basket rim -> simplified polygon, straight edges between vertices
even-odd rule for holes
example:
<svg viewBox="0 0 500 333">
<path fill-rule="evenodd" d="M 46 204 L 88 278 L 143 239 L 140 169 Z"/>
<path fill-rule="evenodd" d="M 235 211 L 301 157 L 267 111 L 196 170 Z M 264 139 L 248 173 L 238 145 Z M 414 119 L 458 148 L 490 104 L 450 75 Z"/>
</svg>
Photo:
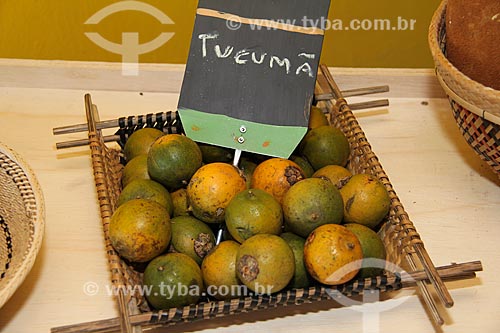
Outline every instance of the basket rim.
<svg viewBox="0 0 500 333">
<path fill-rule="evenodd" d="M 35 209 L 36 213 L 29 217 L 33 224 L 33 237 L 29 249 L 25 252 L 22 264 L 14 268 L 14 274 L 7 279 L 7 283 L 0 291 L 0 308 L 8 301 L 18 288 L 22 284 L 34 265 L 35 260 L 40 250 L 42 243 L 45 230 L 45 203 L 41 187 L 35 174 L 24 158 L 2 142 L 0 142 L 0 152 L 13 162 L 19 166 L 27 178 L 35 199 L 36 204 Z"/>
<path fill-rule="evenodd" d="M 440 46 L 438 30 L 445 20 L 445 16 L 448 0 L 442 0 L 439 6 L 434 13 L 429 27 L 428 38 L 429 47 L 435 64 L 436 74 L 441 78 L 440 83 L 447 94 L 451 91 L 454 96 L 449 96 L 455 99 L 455 96 L 460 96 L 457 91 L 467 88 L 467 91 L 473 91 L 480 95 L 470 96 L 462 96 L 456 102 L 466 101 L 465 107 L 473 106 L 470 111 L 484 118 L 498 123 L 500 115 L 500 91 L 484 85 L 464 74 L 446 58 Z M 489 104 L 482 101 L 494 99 L 494 103 Z M 450 76 L 457 82 L 449 80 Z"/>
<path fill-rule="evenodd" d="M 445 81 L 440 72 L 436 70 L 436 76 L 440 84 L 447 95 L 456 102 L 469 111 L 477 115 L 486 120 L 494 123 L 500 125 L 500 116 L 497 115 L 484 110 L 470 103 L 461 97 L 453 91 Z"/>
</svg>

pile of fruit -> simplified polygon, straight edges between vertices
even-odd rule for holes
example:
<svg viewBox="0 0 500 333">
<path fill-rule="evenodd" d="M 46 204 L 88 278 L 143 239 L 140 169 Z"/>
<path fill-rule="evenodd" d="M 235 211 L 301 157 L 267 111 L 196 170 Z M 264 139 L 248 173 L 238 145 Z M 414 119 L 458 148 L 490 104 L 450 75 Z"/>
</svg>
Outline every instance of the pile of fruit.
<svg viewBox="0 0 500 333">
<path fill-rule="evenodd" d="M 122 190 L 109 226 L 109 235 L 113 246 L 120 256 L 132 264 L 142 263 L 144 267 L 143 284 L 149 304 L 156 309 L 166 309 L 197 303 L 203 296 L 220 300 L 262 293 L 271 294 L 287 288 L 305 288 L 315 284 L 334 285 L 343 284 L 356 277 L 364 278 L 381 274 L 383 268 L 364 265 L 368 258 L 385 259 L 386 255 L 384 245 L 374 230 L 387 216 L 390 206 L 390 199 L 384 185 L 373 176 L 366 174 L 353 174 L 345 167 L 349 157 L 349 144 L 343 133 L 330 125 L 320 109 L 312 107 L 308 132 L 290 159 L 274 158 L 244 152 L 237 167 L 232 164 L 232 152 L 224 148 L 198 143 L 183 135 L 167 134 L 152 128 L 139 129 L 129 137 L 124 148 L 126 163 L 122 173 Z"/>
</svg>

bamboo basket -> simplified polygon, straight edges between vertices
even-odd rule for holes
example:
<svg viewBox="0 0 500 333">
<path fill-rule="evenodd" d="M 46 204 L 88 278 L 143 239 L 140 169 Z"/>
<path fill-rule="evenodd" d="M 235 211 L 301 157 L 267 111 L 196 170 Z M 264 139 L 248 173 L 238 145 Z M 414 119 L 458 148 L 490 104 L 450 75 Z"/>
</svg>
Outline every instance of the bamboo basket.
<svg viewBox="0 0 500 333">
<path fill-rule="evenodd" d="M 461 133 L 467 142 L 474 150 L 490 167 L 500 178 L 500 91 L 487 87 L 463 74 L 446 57 L 446 12 L 447 0 L 443 0 L 433 16 L 429 29 L 428 41 L 435 65 L 437 78 L 448 97 L 453 114 Z"/>
<path fill-rule="evenodd" d="M 41 245 L 44 233 L 44 202 L 42 193 L 36 177 L 24 160 L 11 149 L 0 143 L 0 307 L 4 305 L 24 280 L 32 268 Z"/>
<path fill-rule="evenodd" d="M 270 295 L 260 295 L 238 298 L 226 301 L 215 301 L 207 298 L 194 305 L 160 311 L 152 310 L 143 296 L 138 293 L 127 293 L 126 290 L 134 290 L 133 286 L 141 284 L 141 273 L 121 259 L 111 244 L 108 232 L 108 226 L 121 190 L 121 171 L 123 167 L 123 155 L 121 149 L 107 145 L 99 127 L 100 122 L 97 107 L 92 102 L 89 95 L 85 97 L 87 113 L 90 146 L 95 180 L 102 220 L 105 241 L 113 288 L 119 291 L 117 297 L 120 313 L 119 318 L 54 328 L 52 332 L 105 332 L 113 332 L 119 328 L 124 332 L 142 332 L 142 330 L 188 322 L 203 320 L 246 312 L 331 299 L 333 295 L 359 296 L 368 291 L 387 292 L 410 286 L 418 287 L 433 319 L 438 324 L 443 324 L 443 320 L 434 301 L 429 285 L 433 289 L 446 307 L 452 306 L 453 302 L 443 282 L 444 279 L 470 278 L 475 276 L 474 271 L 482 269 L 479 261 L 467 264 L 456 264 L 437 269 L 433 264 L 414 225 L 410 220 L 377 157 L 371 147 L 349 106 L 335 83 L 326 66 L 321 66 L 316 86 L 316 95 L 333 94 L 333 99 L 322 102 L 329 115 L 331 125 L 340 128 L 348 138 L 351 150 L 348 168 L 355 173 L 369 173 L 381 180 L 389 192 L 391 200 L 391 210 L 378 232 L 383 241 L 387 251 L 387 260 L 392 264 L 404 267 L 406 271 L 387 271 L 381 276 L 360 280 L 354 280 L 340 286 L 330 287 L 319 284 L 306 289 L 289 289 Z M 175 111 L 141 116 L 122 117 L 118 121 L 119 129 L 115 134 L 122 148 L 129 135 L 139 128 L 154 127 L 162 130 L 166 133 L 182 133 L 182 127 Z"/>
</svg>

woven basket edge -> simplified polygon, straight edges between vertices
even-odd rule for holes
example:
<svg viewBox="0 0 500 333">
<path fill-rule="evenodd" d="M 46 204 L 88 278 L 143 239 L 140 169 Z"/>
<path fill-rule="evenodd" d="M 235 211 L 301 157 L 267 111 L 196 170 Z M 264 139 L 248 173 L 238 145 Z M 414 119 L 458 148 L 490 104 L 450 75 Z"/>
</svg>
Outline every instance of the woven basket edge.
<svg viewBox="0 0 500 333">
<path fill-rule="evenodd" d="M 4 143 L 0 142 L 0 152 L 6 155 L 22 169 L 28 179 L 34 195 L 36 203 L 36 215 L 30 217 L 33 221 L 35 227 L 32 244 L 25 254 L 24 260 L 21 266 L 18 267 L 13 277 L 9 280 L 4 288 L 0 292 L 0 308 L 10 299 L 20 285 L 22 284 L 34 265 L 37 256 L 41 248 L 45 231 L 45 203 L 43 193 L 34 172 L 24 158 Z"/>
</svg>

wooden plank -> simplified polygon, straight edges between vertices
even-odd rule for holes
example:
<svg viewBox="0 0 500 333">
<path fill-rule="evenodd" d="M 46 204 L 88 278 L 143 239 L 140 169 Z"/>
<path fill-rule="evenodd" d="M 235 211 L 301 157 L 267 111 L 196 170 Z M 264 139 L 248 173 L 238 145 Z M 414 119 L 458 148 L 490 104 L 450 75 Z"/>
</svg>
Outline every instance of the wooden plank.
<svg viewBox="0 0 500 333">
<path fill-rule="evenodd" d="M 139 64 L 139 76 L 122 76 L 122 63 L 66 61 L 31 60 L 21 59 L 0 59 L 0 87 L 36 88 L 82 90 L 118 91 L 160 93 L 179 93 L 181 86 L 186 65 L 178 64 L 161 64 L 143 63 Z M 341 89 L 352 89 L 369 86 L 390 85 L 390 92 L 382 93 L 377 97 L 414 98 L 445 98 L 444 93 L 432 69 L 361 68 L 341 68 L 329 67 Z"/>
</svg>

